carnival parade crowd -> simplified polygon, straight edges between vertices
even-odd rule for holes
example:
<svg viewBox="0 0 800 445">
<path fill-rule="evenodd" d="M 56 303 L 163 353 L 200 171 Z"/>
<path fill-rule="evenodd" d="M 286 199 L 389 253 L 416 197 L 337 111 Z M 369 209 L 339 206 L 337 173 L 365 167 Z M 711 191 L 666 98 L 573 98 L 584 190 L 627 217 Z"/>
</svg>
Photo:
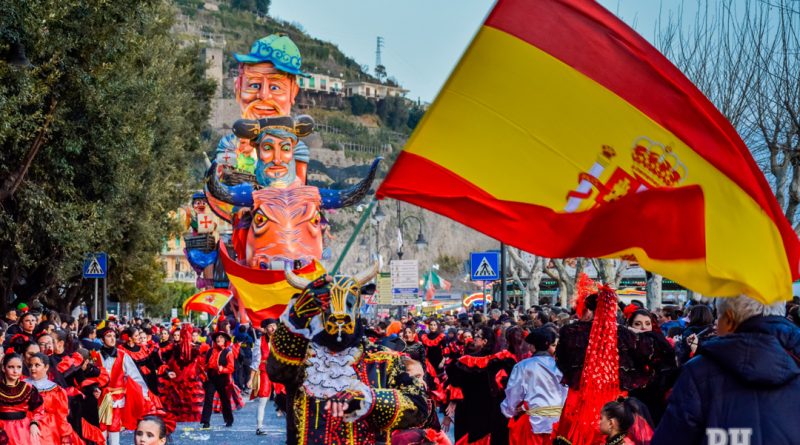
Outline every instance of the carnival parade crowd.
<svg viewBox="0 0 800 445">
<path fill-rule="evenodd" d="M 391 431 L 384 441 L 396 444 L 448 444 L 451 428 L 457 444 L 522 444 L 579 443 L 568 440 L 586 421 L 575 415 L 584 399 L 598 396 L 586 382 L 609 378 L 619 384 L 613 394 L 605 394 L 599 422 L 593 421 L 581 444 L 707 444 L 707 427 L 751 427 L 750 444 L 793 443 L 800 435 L 800 425 L 785 414 L 796 409 L 800 386 L 800 300 L 768 307 L 746 297 L 719 299 L 704 303 L 691 301 L 684 306 L 666 306 L 650 312 L 637 302 L 612 308 L 611 330 L 591 329 L 597 321 L 598 294 L 589 294 L 572 310 L 543 303 L 529 308 L 423 316 L 406 315 L 369 321 L 363 341 L 395 352 L 408 374 L 423 381 L 430 409 L 425 422 L 415 428 Z M 258 400 L 256 435 L 264 434 L 262 424 L 270 399 L 278 415 L 287 417 L 287 443 L 296 443 L 285 388 L 269 379 L 266 364 L 279 320 L 269 318 L 255 327 L 226 317 L 204 329 L 176 319 L 165 325 L 138 318 L 91 321 L 64 316 L 41 307 L 20 306 L 7 312 L 0 326 L 3 379 L 0 383 L 0 444 L 118 444 L 121 429 L 135 430 L 136 444 L 165 444 L 177 422 L 194 422 L 207 429 L 213 412 L 221 412 L 226 426 L 230 426 L 245 397 Z M 598 339 L 618 351 L 617 369 L 603 368 L 597 357 Z M 581 376 L 599 369 L 598 376 Z"/>
</svg>

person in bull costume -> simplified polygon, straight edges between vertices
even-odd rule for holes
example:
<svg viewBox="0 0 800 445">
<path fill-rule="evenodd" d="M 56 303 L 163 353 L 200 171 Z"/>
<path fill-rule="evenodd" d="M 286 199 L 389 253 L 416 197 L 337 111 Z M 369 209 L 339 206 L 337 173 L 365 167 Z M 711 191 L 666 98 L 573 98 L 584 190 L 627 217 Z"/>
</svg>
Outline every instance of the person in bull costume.
<svg viewBox="0 0 800 445">
<path fill-rule="evenodd" d="M 389 433 L 395 429 L 413 428 L 424 423 L 431 409 L 423 384 L 418 378 L 410 376 L 402 365 L 398 353 L 370 343 L 364 338 L 364 325 L 361 317 L 362 295 L 374 292 L 374 284 L 366 285 L 375 275 L 378 270 L 374 267 L 353 277 L 324 276 L 312 281 L 299 277 L 290 270 L 286 270 L 287 281 L 302 292 L 294 296 L 280 318 L 280 325 L 270 340 L 270 354 L 266 364 L 270 380 L 286 385 L 291 408 L 287 416 L 287 435 L 289 444 L 372 444 L 389 440 Z"/>
</svg>

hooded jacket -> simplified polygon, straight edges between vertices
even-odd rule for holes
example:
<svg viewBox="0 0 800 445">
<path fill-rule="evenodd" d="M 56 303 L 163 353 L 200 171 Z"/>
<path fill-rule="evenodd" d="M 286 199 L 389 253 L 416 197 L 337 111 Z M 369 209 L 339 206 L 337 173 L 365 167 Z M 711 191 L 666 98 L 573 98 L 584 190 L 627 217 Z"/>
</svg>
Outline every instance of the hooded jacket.
<svg viewBox="0 0 800 445">
<path fill-rule="evenodd" d="M 777 316 L 758 316 L 747 320 L 732 334 L 711 339 L 700 346 L 697 356 L 685 365 L 669 399 L 669 404 L 650 445 L 683 444 L 681 445 L 708 444 L 707 428 L 720 428 L 727 432 L 731 429 L 752 429 L 749 445 L 771 445 L 796 444 L 800 439 L 800 418 L 796 415 L 800 396 L 800 330 L 787 319 Z"/>
</svg>

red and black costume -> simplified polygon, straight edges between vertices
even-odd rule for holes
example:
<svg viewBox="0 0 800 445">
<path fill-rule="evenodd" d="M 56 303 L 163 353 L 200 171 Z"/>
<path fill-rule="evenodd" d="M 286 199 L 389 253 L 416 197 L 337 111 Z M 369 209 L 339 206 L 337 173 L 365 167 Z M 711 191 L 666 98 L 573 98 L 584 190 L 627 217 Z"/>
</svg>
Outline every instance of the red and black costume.
<svg viewBox="0 0 800 445">
<path fill-rule="evenodd" d="M 154 394 L 158 394 L 158 377 L 157 372 L 161 364 L 161 360 L 158 356 L 158 352 L 153 350 L 148 344 L 143 346 L 136 344 L 130 345 L 126 342 L 120 346 L 134 362 L 139 370 L 147 385 L 149 391 Z M 122 334 L 123 341 L 127 334 Z"/>
<path fill-rule="evenodd" d="M 216 344 L 216 338 L 221 335 L 226 337 L 226 340 L 230 341 L 230 337 L 226 334 L 217 331 L 213 337 L 215 342 L 214 346 L 206 353 L 204 360 L 204 366 L 206 377 L 204 388 L 205 395 L 201 417 L 201 422 L 205 425 L 209 424 L 214 400 L 214 393 L 218 394 L 221 405 L 223 417 L 226 425 L 231 425 L 234 420 L 231 407 L 231 397 L 232 375 L 235 364 L 235 358 L 230 346 L 221 347 Z"/>
<path fill-rule="evenodd" d="M 508 422 L 502 413 L 500 406 L 504 398 L 504 383 L 516 363 L 516 356 L 505 350 L 490 355 L 490 349 L 485 348 L 474 355 L 466 355 L 448 365 L 446 369 L 449 384 L 461 390 L 464 399 L 457 402 L 455 414 L 455 438 L 458 444 L 478 444 L 507 445 L 509 439 Z"/>
<path fill-rule="evenodd" d="M 204 374 L 200 362 L 200 352 L 198 347 L 191 342 L 192 328 L 187 325 L 181 331 L 181 340 L 169 348 L 170 353 L 166 365 L 165 375 L 162 379 L 165 409 L 174 416 L 175 420 L 179 422 L 196 422 L 200 420 L 203 406 L 204 394 L 201 378 Z M 171 378 L 166 374 L 170 372 L 174 373 L 175 377 Z"/>
<path fill-rule="evenodd" d="M 33 443 L 30 433 L 31 423 L 42 424 L 44 417 L 43 399 L 35 387 L 21 380 L 12 386 L 7 385 L 4 379 L 0 378 L 0 431 L 6 435 L 8 445 L 28 445 Z"/>
<path fill-rule="evenodd" d="M 439 374 L 441 371 L 439 367 L 444 357 L 444 349 L 447 343 L 447 336 L 437 330 L 438 331 L 432 333 L 428 332 L 422 333 L 419 337 L 421 342 L 425 348 L 425 357 L 432 368 Z"/>
</svg>

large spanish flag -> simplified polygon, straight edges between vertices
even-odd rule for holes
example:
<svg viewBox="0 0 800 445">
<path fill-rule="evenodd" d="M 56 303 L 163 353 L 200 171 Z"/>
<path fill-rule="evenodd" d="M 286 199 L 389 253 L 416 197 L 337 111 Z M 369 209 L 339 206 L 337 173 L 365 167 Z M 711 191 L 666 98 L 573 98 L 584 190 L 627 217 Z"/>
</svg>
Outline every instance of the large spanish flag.
<svg viewBox="0 0 800 445">
<path fill-rule="evenodd" d="M 257 326 L 266 318 L 278 318 L 285 308 L 292 296 L 300 291 L 291 286 L 286 280 L 284 271 L 254 269 L 240 264 L 229 256 L 225 247 L 221 242 L 219 249 L 225 271 L 239 301 L 244 308 L 248 317 L 253 324 Z M 313 280 L 324 274 L 325 270 L 321 263 L 315 261 L 300 269 L 294 270 L 294 273 L 301 277 Z"/>
<path fill-rule="evenodd" d="M 661 274 L 705 295 L 726 296 L 744 293 L 767 303 L 791 298 L 791 282 L 798 277 L 798 241 L 749 151 L 732 126 L 679 70 L 640 36 L 593 0 L 499 0 L 378 191 L 379 196 L 404 200 L 449 217 L 514 246 L 549 258 L 634 256 L 645 269 Z"/>
</svg>

